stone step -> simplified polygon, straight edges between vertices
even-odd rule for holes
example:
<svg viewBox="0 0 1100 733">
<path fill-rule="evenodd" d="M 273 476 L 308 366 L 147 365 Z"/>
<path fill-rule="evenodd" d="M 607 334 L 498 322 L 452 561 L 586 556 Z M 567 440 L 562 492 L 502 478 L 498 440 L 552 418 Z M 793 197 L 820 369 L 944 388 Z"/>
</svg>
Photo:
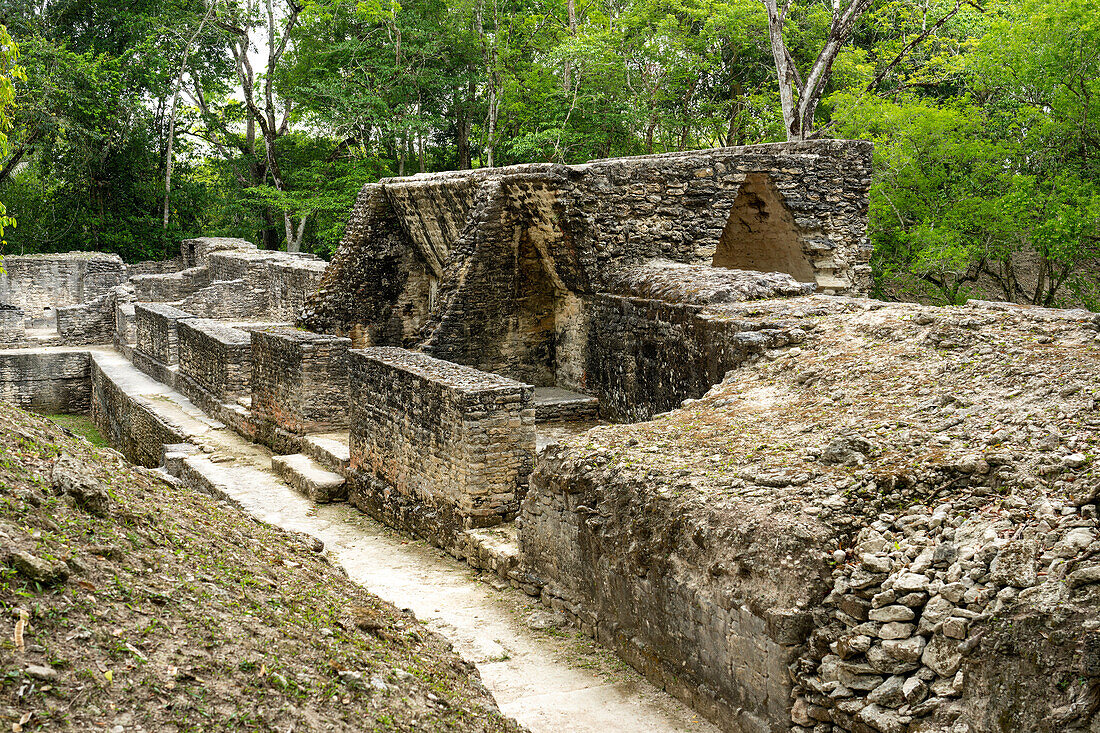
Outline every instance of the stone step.
<svg viewBox="0 0 1100 733">
<path fill-rule="evenodd" d="M 536 387 L 534 393 L 534 401 L 537 422 L 550 421 L 573 421 L 592 420 L 597 418 L 599 403 L 596 397 L 583 394 L 556 387 Z"/>
<path fill-rule="evenodd" d="M 819 290 L 846 290 L 852 286 L 848 279 L 823 274 L 817 276 L 816 283 Z"/>
<path fill-rule="evenodd" d="M 460 552 L 472 567 L 494 573 L 503 579 L 508 580 L 516 578 L 519 565 L 519 545 L 517 527 L 513 522 L 490 528 L 464 530 L 460 538 Z"/>
<path fill-rule="evenodd" d="M 342 475 L 346 473 L 350 460 L 349 433 L 320 433 L 303 436 L 301 443 L 301 451 L 329 470 Z"/>
<path fill-rule="evenodd" d="M 328 470 L 306 455 L 302 454 L 274 455 L 271 464 L 274 472 L 290 484 L 295 489 L 317 503 L 326 503 L 346 499 L 346 484 L 343 476 Z"/>
</svg>

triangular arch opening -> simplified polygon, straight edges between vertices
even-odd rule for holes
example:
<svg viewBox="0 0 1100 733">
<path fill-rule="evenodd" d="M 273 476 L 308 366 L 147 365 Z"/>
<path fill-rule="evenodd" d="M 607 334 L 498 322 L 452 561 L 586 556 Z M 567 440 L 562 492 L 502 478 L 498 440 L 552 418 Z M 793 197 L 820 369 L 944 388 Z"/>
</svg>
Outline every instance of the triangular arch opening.
<svg viewBox="0 0 1100 733">
<path fill-rule="evenodd" d="M 750 173 L 739 190 L 711 264 L 718 267 L 766 272 L 785 272 L 801 282 L 815 282 L 815 271 L 811 262 L 803 252 L 795 222 L 781 195 L 765 173 Z"/>
</svg>

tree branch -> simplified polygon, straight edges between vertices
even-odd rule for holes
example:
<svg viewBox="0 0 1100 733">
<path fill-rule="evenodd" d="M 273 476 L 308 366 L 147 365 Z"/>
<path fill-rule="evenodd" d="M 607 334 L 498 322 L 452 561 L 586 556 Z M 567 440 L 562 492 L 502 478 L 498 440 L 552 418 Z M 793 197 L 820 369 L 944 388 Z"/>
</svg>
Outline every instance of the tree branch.
<svg viewBox="0 0 1100 733">
<path fill-rule="evenodd" d="M 866 92 L 873 92 L 885 78 L 912 50 L 934 33 L 959 12 L 964 5 L 970 6 L 980 11 L 983 9 L 972 0 L 956 0 L 955 7 L 932 25 L 928 27 L 920 34 L 914 38 L 884 67 L 879 71 L 866 88 Z"/>
</svg>

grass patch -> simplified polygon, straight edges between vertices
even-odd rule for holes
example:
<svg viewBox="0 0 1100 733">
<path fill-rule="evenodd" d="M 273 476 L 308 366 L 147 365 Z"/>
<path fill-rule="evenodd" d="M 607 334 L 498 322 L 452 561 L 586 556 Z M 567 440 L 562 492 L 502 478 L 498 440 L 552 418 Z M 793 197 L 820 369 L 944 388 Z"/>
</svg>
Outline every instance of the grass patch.
<svg viewBox="0 0 1100 733">
<path fill-rule="evenodd" d="M 108 443 L 96 426 L 88 414 L 57 414 L 45 416 L 50 420 L 73 433 L 86 439 L 96 447 L 108 447 Z"/>
</svg>

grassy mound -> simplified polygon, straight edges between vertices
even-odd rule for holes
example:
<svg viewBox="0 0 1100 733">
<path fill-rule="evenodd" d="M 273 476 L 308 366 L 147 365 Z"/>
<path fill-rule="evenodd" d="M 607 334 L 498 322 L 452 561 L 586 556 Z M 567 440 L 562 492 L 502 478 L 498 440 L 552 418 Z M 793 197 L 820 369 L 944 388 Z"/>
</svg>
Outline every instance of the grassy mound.
<svg viewBox="0 0 1100 733">
<path fill-rule="evenodd" d="M 53 730 L 158 731 L 211 730 L 287 730 L 516 731 L 520 727 L 500 714 L 472 668 L 453 653 L 448 642 L 348 580 L 322 553 L 319 541 L 260 524 L 232 506 L 180 487 L 158 474 L 132 466 L 113 451 L 90 444 L 53 423 L 0 403 L 0 725 L 14 731 Z"/>
</svg>

